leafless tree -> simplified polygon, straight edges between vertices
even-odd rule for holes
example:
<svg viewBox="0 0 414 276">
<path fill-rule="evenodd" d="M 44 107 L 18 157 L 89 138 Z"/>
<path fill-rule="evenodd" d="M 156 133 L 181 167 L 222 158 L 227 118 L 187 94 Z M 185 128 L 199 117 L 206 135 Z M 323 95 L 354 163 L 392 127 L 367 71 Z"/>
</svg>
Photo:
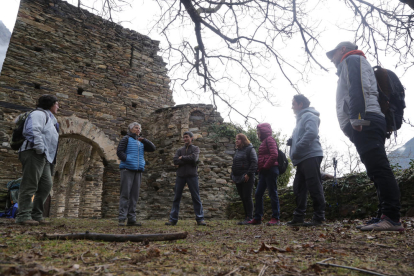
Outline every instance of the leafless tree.
<svg viewBox="0 0 414 276">
<path fill-rule="evenodd" d="M 331 1 L 327 2 L 320 0 L 189 0 L 156 0 L 160 10 L 160 16 L 153 27 L 163 35 L 168 46 L 163 51 L 170 62 L 170 71 L 179 73 L 173 75 L 172 81 L 173 88 L 177 85 L 190 93 L 209 93 L 214 104 L 219 100 L 223 102 L 233 111 L 243 116 L 246 120 L 251 119 L 250 113 L 256 104 L 252 104 L 250 110 L 238 110 L 233 103 L 237 100 L 230 97 L 227 90 L 219 89 L 220 84 L 233 84 L 247 100 L 253 103 L 255 99 L 265 100 L 274 105 L 274 80 L 280 82 L 281 78 L 288 82 L 294 91 L 300 93 L 297 83 L 305 80 L 310 70 L 327 70 L 316 54 L 323 51 L 319 39 L 323 30 L 320 25 L 321 19 L 313 15 L 314 8 L 318 5 L 330 5 Z M 345 9 L 337 9 L 338 14 L 347 9 L 354 14 L 353 21 L 347 29 L 355 33 L 355 41 L 361 48 L 374 56 L 380 65 L 379 53 L 392 53 L 398 56 L 398 65 L 403 65 L 407 68 L 414 66 L 413 38 L 411 33 L 414 23 L 414 11 L 404 3 L 412 0 L 341 0 Z M 121 7 L 127 4 L 126 0 L 94 0 L 101 3 L 101 15 L 111 20 L 113 13 L 122 11 Z M 294 47 L 303 58 L 301 63 L 295 63 L 282 51 L 287 47 Z M 193 33 L 178 42 L 172 34 L 176 29 L 189 30 Z M 270 65 L 276 65 L 278 72 L 269 72 Z M 195 92 L 193 88 L 196 83 L 200 89 Z M 79 7 L 87 0 L 78 0 Z M 239 79 L 234 78 L 235 73 L 240 75 Z"/>
</svg>

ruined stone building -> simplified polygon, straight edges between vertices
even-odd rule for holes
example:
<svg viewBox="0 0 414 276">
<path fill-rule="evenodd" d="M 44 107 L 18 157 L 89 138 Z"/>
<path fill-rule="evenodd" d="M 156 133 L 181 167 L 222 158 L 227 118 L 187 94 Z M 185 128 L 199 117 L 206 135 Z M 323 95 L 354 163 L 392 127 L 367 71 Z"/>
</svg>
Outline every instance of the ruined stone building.
<svg viewBox="0 0 414 276">
<path fill-rule="evenodd" d="M 211 138 L 215 135 L 209 131 L 212 124 L 220 124 L 223 120 L 211 105 L 193 104 L 175 106 L 169 84 L 170 80 L 166 73 L 166 63 L 157 55 L 159 42 L 138 33 L 106 21 L 84 10 L 80 13 L 77 8 L 62 1 L 22 0 L 15 27 L 0 78 L 0 186 L 21 176 L 21 166 L 16 152 L 11 149 L 8 143 L 13 129 L 13 120 L 18 114 L 34 108 L 37 98 L 44 94 L 53 94 L 57 96 L 61 108 L 57 117 L 60 124 L 60 136 L 57 166 L 54 175 L 54 187 L 51 195 L 50 216 L 55 217 L 109 218 L 117 216 L 118 209 L 120 180 L 116 150 L 119 141 L 126 132 L 128 123 L 136 121 L 142 124 L 142 134 L 153 142 L 157 148 L 156 152 L 146 154 L 147 167 L 143 176 L 138 211 L 140 219 L 167 218 L 172 204 L 175 173 L 172 158 L 176 150 L 182 145 L 181 136 L 184 131 L 194 131 L 196 138 L 195 143 L 201 150 L 199 171 L 200 175 L 200 193 L 204 206 L 206 218 L 225 218 L 226 197 L 233 188 L 228 184 L 232 157 L 233 144 L 226 138 Z M 187 218 L 194 218 L 189 190 L 185 190 L 183 198 L 181 216 Z"/>
</svg>

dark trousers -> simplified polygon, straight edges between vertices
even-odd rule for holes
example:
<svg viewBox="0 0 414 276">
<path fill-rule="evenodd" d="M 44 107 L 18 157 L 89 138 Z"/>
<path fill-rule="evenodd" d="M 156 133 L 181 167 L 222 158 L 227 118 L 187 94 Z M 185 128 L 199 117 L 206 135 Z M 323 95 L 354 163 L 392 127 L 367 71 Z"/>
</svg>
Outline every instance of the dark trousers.
<svg viewBox="0 0 414 276">
<path fill-rule="evenodd" d="M 140 187 L 141 183 L 141 179 L 142 173 L 135 171 L 130 171 L 126 169 L 121 169 L 121 182 L 120 193 L 119 216 L 119 220 L 123 221 L 127 219 L 131 222 L 136 221 L 136 207 L 139 196 Z"/>
<path fill-rule="evenodd" d="M 182 196 L 183 190 L 186 184 L 187 184 L 191 194 L 196 221 L 200 221 L 204 220 L 204 214 L 202 204 L 199 193 L 199 189 L 198 176 L 181 177 L 177 176 L 175 185 L 174 190 L 175 194 L 172 209 L 170 215 L 170 221 L 178 221 L 179 210 L 180 208 L 180 203 Z"/>
<path fill-rule="evenodd" d="M 355 145 L 360 157 L 366 168 L 367 174 L 374 183 L 377 190 L 380 211 L 377 212 L 385 215 L 395 221 L 399 221 L 400 217 L 400 193 L 399 188 L 389 164 L 384 147 L 386 131 L 386 123 L 384 117 L 374 114 L 367 113 L 366 119 L 371 121 L 370 126 L 364 126 L 361 132 L 353 130 L 351 140 Z"/>
<path fill-rule="evenodd" d="M 253 215 L 253 205 L 252 194 L 254 182 L 254 175 L 249 175 L 249 179 L 247 182 L 237 183 L 236 182 L 236 187 L 243 204 L 245 214 L 245 218 L 252 219 Z"/>
<path fill-rule="evenodd" d="M 364 164 L 367 170 L 367 174 L 374 182 L 376 188 L 379 201 L 379 206 L 380 210 L 378 213 L 385 215 L 394 221 L 400 221 L 400 193 L 399 188 L 389 164 L 388 158 L 387 158 L 384 146 L 381 147 L 373 150 L 361 155 L 361 160 Z"/>
<path fill-rule="evenodd" d="M 271 202 L 272 212 L 272 217 L 279 220 L 280 212 L 279 200 L 277 190 L 277 178 L 279 174 L 279 170 L 277 166 L 273 166 L 268 170 L 264 170 L 260 171 L 259 178 L 259 182 L 256 190 L 255 197 L 256 202 L 255 207 L 255 211 L 254 218 L 259 221 L 263 217 L 264 211 L 264 202 L 263 197 L 267 188 Z"/>
<path fill-rule="evenodd" d="M 48 162 L 44 154 L 39 155 L 33 149 L 19 152 L 19 160 L 21 161 L 23 168 L 23 175 L 19 191 L 18 206 L 19 211 L 16 218 L 17 223 L 32 219 L 39 221 L 43 219 L 43 206 L 52 188 L 53 183 L 51 174 L 52 174 L 53 165 Z"/>
<path fill-rule="evenodd" d="M 303 161 L 297 165 L 296 173 L 293 185 L 294 194 L 296 199 L 296 204 L 297 206 L 294 212 L 294 216 L 302 218 L 305 216 L 307 204 L 308 190 L 313 202 L 313 206 L 314 210 L 313 219 L 319 221 L 325 221 L 325 201 L 323 188 L 321 178 L 320 169 L 320 165 L 323 157 L 313 157 Z"/>
</svg>

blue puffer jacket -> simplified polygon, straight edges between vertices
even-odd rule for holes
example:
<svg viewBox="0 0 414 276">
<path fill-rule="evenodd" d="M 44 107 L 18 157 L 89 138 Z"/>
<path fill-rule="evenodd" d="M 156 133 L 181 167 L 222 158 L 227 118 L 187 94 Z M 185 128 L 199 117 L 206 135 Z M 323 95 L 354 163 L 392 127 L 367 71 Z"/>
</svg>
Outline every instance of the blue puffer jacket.
<svg viewBox="0 0 414 276">
<path fill-rule="evenodd" d="M 138 171 L 142 172 L 145 168 L 144 151 L 150 152 L 155 151 L 155 147 L 152 142 L 146 139 L 140 142 L 135 134 L 130 133 L 124 137 L 120 142 L 118 146 L 117 153 L 118 156 L 121 161 L 120 165 L 120 169 L 126 169 L 134 171 Z"/>
</svg>

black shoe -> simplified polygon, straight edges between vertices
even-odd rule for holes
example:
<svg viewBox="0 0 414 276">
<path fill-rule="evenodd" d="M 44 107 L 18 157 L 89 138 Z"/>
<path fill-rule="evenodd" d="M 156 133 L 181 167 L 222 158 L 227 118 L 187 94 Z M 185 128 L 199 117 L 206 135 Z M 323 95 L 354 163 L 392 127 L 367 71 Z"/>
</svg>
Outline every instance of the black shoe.
<svg viewBox="0 0 414 276">
<path fill-rule="evenodd" d="M 125 226 L 125 220 L 119 220 L 118 226 Z"/>
<path fill-rule="evenodd" d="M 356 229 L 361 229 L 363 227 L 367 226 L 371 224 L 377 223 L 381 220 L 379 219 L 381 218 L 375 217 L 372 218 L 368 221 L 364 223 L 366 224 L 356 226 Z"/>
<path fill-rule="evenodd" d="M 142 226 L 142 224 L 136 221 L 128 221 L 126 225 L 127 226 Z"/>
<path fill-rule="evenodd" d="M 307 222 L 303 223 L 303 226 L 308 227 L 316 226 L 320 226 L 324 225 L 324 222 L 322 221 L 317 220 L 313 219 L 309 222 Z"/>
<path fill-rule="evenodd" d="M 294 215 L 294 219 L 293 217 L 292 221 L 287 222 L 287 226 L 302 226 L 304 225 L 304 221 L 303 217 L 295 217 Z"/>
<path fill-rule="evenodd" d="M 247 218 L 243 221 L 241 221 L 236 224 L 238 225 L 248 225 L 248 222 L 251 221 L 251 218 Z"/>
<path fill-rule="evenodd" d="M 177 223 L 177 221 L 175 221 L 169 220 L 169 221 L 165 223 L 165 225 L 170 226 L 175 226 Z"/>
<path fill-rule="evenodd" d="M 207 226 L 207 225 L 204 220 L 200 220 L 202 221 L 197 221 L 197 225 L 200 226 Z"/>
</svg>

